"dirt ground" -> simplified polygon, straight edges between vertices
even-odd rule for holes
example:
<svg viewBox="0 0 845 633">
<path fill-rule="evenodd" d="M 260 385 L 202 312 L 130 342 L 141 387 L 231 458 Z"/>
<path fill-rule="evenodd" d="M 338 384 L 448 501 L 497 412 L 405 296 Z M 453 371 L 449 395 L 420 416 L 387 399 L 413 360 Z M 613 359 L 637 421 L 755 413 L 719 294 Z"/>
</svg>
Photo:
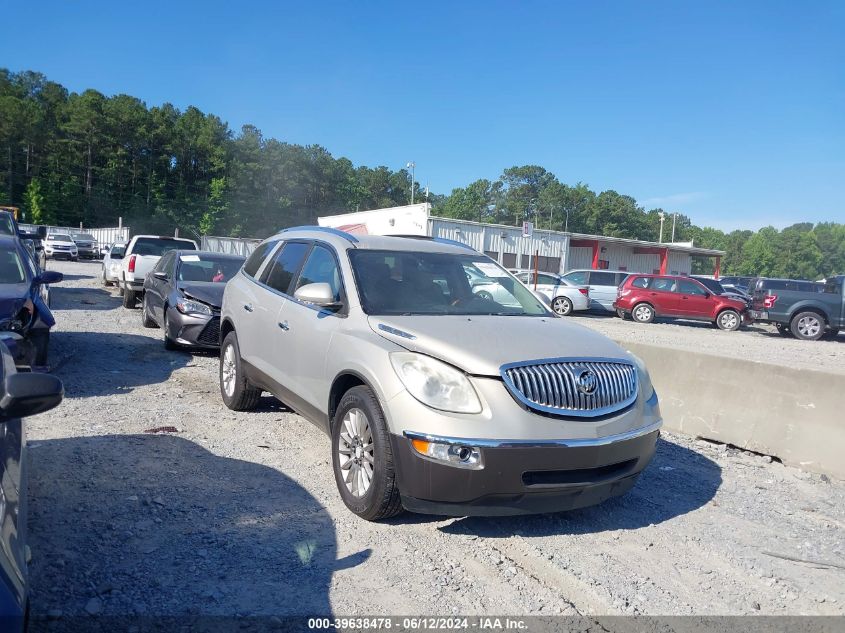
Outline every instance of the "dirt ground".
<svg viewBox="0 0 845 633">
<path fill-rule="evenodd" d="M 50 264 L 66 274 L 66 281 L 53 288 L 53 305 L 58 323 L 52 339 L 51 364 L 66 386 L 66 399 L 59 408 L 29 420 L 29 543 L 31 548 L 32 612 L 37 616 L 104 614 L 346 615 L 457 614 L 845 614 L 845 483 L 810 474 L 737 450 L 667 433 L 660 440 L 655 458 L 630 494 L 597 507 L 562 514 L 514 518 L 445 518 L 408 514 L 378 525 L 362 521 L 344 509 L 331 472 L 328 438 L 271 397 L 265 397 L 258 412 L 236 413 L 224 408 L 218 390 L 218 360 L 214 354 L 165 351 L 160 330 L 143 329 L 139 311 L 122 309 L 116 292 L 99 284 L 97 262 Z M 671 344 L 686 331 L 729 353 L 739 342 L 795 361 L 798 348 L 809 359 L 830 353 L 842 365 L 843 342 L 801 343 L 750 332 L 729 333 L 672 325 L 643 326 L 611 319 L 583 319 L 608 333 L 636 329 Z"/>
</svg>

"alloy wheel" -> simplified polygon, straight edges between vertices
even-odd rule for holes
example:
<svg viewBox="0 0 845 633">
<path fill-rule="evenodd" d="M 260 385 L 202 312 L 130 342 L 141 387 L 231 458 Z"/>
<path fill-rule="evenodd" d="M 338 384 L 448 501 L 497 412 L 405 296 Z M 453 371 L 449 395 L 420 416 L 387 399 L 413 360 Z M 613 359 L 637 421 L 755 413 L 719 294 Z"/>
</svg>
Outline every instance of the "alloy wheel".
<svg viewBox="0 0 845 633">
<path fill-rule="evenodd" d="M 651 314 L 651 309 L 646 306 L 639 306 L 635 309 L 634 314 L 635 318 L 639 321 L 646 321 L 650 318 Z"/>
<path fill-rule="evenodd" d="M 563 297 L 559 297 L 554 300 L 552 308 L 559 315 L 564 316 L 568 315 L 572 308 L 571 302 L 567 299 Z"/>
<path fill-rule="evenodd" d="M 234 346 L 230 344 L 225 349 L 223 353 L 222 366 L 222 375 L 224 392 L 230 399 L 234 395 L 237 373 Z"/>
<path fill-rule="evenodd" d="M 367 417 L 363 410 L 356 407 L 346 412 L 341 423 L 343 427 L 339 435 L 337 449 L 342 476 L 347 489 L 353 496 L 360 497 L 365 495 L 369 489 L 372 482 L 374 469 L 374 447 L 372 434 Z"/>
<path fill-rule="evenodd" d="M 798 320 L 797 329 L 802 336 L 810 338 L 817 336 L 821 328 L 821 322 L 817 317 L 809 316 L 805 316 Z"/>
<path fill-rule="evenodd" d="M 728 330 L 734 329 L 737 325 L 738 320 L 736 315 L 731 312 L 725 312 L 720 316 L 720 320 L 722 328 Z"/>
</svg>

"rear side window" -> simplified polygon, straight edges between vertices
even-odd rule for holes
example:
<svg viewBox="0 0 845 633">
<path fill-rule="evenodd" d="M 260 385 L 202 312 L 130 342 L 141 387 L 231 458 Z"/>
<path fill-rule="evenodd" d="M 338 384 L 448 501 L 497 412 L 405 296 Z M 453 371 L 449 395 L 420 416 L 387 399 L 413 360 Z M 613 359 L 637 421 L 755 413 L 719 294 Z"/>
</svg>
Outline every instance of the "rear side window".
<svg viewBox="0 0 845 633">
<path fill-rule="evenodd" d="M 313 283 L 327 283 L 332 290 L 335 302 L 341 300 L 341 287 L 340 272 L 333 254 L 327 248 L 317 245 L 312 250 L 300 274 L 297 284 L 297 289 L 305 285 Z"/>
<path fill-rule="evenodd" d="M 824 287 L 824 293 L 831 294 L 842 294 L 842 281 L 834 280 L 827 282 Z"/>
<path fill-rule="evenodd" d="M 565 275 L 562 277 L 571 283 L 577 285 L 585 285 L 587 282 L 587 271 L 577 271 Z"/>
<path fill-rule="evenodd" d="M 637 277 L 631 282 L 631 286 L 633 287 L 645 289 L 649 287 L 651 278 L 645 277 Z"/>
<path fill-rule="evenodd" d="M 266 267 L 261 281 L 271 288 L 285 294 L 289 293 L 292 280 L 299 270 L 310 247 L 308 243 L 296 242 L 289 242 L 284 244 L 274 257 L 272 262 Z"/>
<path fill-rule="evenodd" d="M 275 247 L 279 242 L 275 240 L 266 242 L 257 247 L 245 262 L 243 269 L 245 273 L 251 277 L 255 277 L 263 262 L 267 256 Z"/>
<path fill-rule="evenodd" d="M 615 273 L 591 271 L 590 274 L 590 285 L 607 286 L 616 286 L 616 277 Z"/>
</svg>

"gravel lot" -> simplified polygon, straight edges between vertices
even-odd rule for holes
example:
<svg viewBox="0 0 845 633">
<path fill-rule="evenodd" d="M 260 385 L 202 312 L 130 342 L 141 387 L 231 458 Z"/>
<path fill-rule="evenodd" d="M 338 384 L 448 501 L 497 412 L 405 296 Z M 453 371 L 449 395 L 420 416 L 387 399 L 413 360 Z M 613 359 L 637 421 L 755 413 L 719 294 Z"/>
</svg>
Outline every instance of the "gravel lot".
<svg viewBox="0 0 845 633">
<path fill-rule="evenodd" d="M 760 323 L 747 325 L 734 332 L 721 331 L 712 324 L 693 321 L 676 321 L 659 319 L 652 324 L 638 324 L 629 319 L 624 321 L 614 316 L 588 314 L 574 317 L 579 322 L 603 333 L 617 341 L 651 344 L 682 350 L 687 350 L 766 363 L 845 374 L 845 331 L 833 340 L 803 341 L 790 337 L 782 337 L 772 325 Z"/>
<path fill-rule="evenodd" d="M 597 507 L 565 514 L 501 519 L 452 519 L 406 514 L 381 525 L 361 521 L 345 509 L 334 486 L 327 437 L 268 396 L 257 413 L 233 413 L 223 407 L 218 391 L 216 356 L 164 351 L 160 330 L 143 329 L 139 312 L 122 309 L 115 291 L 97 284 L 98 263 L 50 263 L 68 279 L 53 289 L 53 303 L 58 323 L 52 340 L 51 365 L 65 383 L 66 399 L 59 408 L 29 420 L 29 535 L 32 554 L 32 612 L 37 616 L 103 614 L 386 615 L 411 614 L 845 614 L 845 485 L 726 447 L 669 434 L 663 435 L 654 460 L 630 494 Z M 613 319 L 581 320 L 620 339 L 628 330 L 641 340 L 787 362 L 842 364 L 845 346 L 840 342 L 805 343 L 775 339 L 759 331 L 732 333 L 673 325 L 642 326 Z M 147 432 L 170 426 L 177 432 Z"/>
</svg>

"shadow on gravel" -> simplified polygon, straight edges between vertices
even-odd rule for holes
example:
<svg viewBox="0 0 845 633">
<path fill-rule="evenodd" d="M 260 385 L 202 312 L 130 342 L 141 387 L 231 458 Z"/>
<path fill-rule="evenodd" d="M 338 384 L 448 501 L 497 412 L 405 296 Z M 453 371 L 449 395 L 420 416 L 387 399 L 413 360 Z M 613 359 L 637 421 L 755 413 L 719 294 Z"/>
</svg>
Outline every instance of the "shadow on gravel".
<svg viewBox="0 0 845 633">
<path fill-rule="evenodd" d="M 363 563 L 371 553 L 368 549 L 338 561 L 334 524 L 328 512 L 305 489 L 275 469 L 245 461 L 217 456 L 192 442 L 175 436 L 139 435 L 116 435 L 38 441 L 30 443 L 29 542 L 34 557 L 30 567 L 32 612 L 38 630 L 92 630 L 98 619 L 88 615 L 140 617 L 177 616 L 172 630 L 184 630 L 195 616 L 219 616 L 236 630 L 235 616 L 330 616 L 329 590 L 333 572 Z M 44 622 L 44 617 L 58 609 L 59 621 Z"/>
<path fill-rule="evenodd" d="M 107 289 L 82 287 L 78 288 L 66 287 L 57 284 L 52 286 L 50 291 L 51 303 L 51 309 L 55 311 L 68 310 L 111 310 L 121 306 L 121 297 L 113 296 Z"/>
<path fill-rule="evenodd" d="M 459 519 L 441 528 L 442 532 L 464 535 L 468 534 L 496 538 L 505 538 L 517 534 L 527 537 L 561 534 L 580 534 L 640 528 L 670 520 L 693 511 L 707 504 L 715 495 L 721 484 L 721 468 L 713 461 L 687 448 L 661 438 L 658 442 L 654 459 L 641 475 L 633 489 L 626 494 L 592 507 L 557 514 L 494 518 L 470 517 Z"/>
<path fill-rule="evenodd" d="M 174 370 L 189 364 L 192 358 L 190 354 L 181 353 L 165 350 L 163 344 L 141 335 L 115 333 L 56 331 L 51 334 L 50 364 L 54 373 L 61 378 L 64 384 L 66 398 L 78 398 L 131 393 L 135 387 L 166 382 Z"/>
</svg>

